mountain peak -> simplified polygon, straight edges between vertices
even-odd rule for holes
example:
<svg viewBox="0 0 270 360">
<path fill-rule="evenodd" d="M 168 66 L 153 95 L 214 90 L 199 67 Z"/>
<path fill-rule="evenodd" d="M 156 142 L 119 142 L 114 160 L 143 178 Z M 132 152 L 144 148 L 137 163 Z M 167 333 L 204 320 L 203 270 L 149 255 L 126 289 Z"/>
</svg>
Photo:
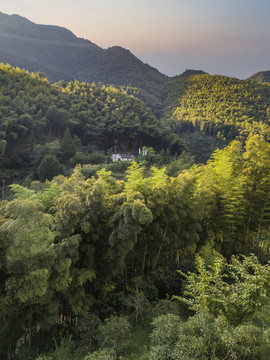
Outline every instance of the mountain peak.
<svg viewBox="0 0 270 360">
<path fill-rule="evenodd" d="M 51 25 L 38 25 L 31 21 L 26 18 L 16 14 L 10 15 L 0 13 L 0 31 L 2 34 L 6 34 L 23 37 L 28 37 L 41 40 L 62 41 L 76 41 L 78 38 L 69 30 L 63 27 Z"/>
</svg>

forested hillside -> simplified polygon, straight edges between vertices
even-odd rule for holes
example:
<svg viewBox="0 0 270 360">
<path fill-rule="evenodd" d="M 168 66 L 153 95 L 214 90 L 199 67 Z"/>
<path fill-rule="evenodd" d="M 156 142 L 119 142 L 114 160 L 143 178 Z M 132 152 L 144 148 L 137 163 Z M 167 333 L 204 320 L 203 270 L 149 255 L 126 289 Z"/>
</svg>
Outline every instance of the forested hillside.
<svg viewBox="0 0 270 360">
<path fill-rule="evenodd" d="M 187 70 L 180 75 L 170 78 L 162 88 L 163 102 L 162 114 L 161 117 L 170 120 L 172 116 L 173 111 L 179 104 L 180 99 L 184 96 L 189 86 L 190 82 L 190 77 L 197 75 L 205 74 L 205 72 L 198 70 Z"/>
<path fill-rule="evenodd" d="M 200 131 L 209 136 L 215 136 L 222 139 L 231 140 L 237 137 L 245 138 L 251 133 L 257 133 L 262 135 L 269 140 L 270 136 L 269 128 L 270 116 L 270 86 L 267 84 L 261 84 L 249 81 L 241 81 L 235 78 L 231 78 L 223 76 L 213 76 L 205 74 L 194 76 L 189 78 L 189 83 L 184 94 L 180 99 L 179 104 L 175 109 L 173 113 L 173 120 L 178 131 L 184 131 L 189 127 Z"/>
<path fill-rule="evenodd" d="M 266 82 L 270 82 L 270 71 L 261 71 L 259 72 L 258 72 L 254 74 L 250 77 L 249 76 L 248 80 L 251 80 L 263 83 Z"/>
<path fill-rule="evenodd" d="M 216 148 L 222 148 L 231 140 L 238 138 L 244 140 L 249 134 L 258 133 L 269 139 L 269 97 L 270 87 L 266 84 L 262 84 L 225 77 L 208 75 L 201 72 L 188 70 L 180 76 L 172 79 L 160 88 L 151 109 L 135 97 L 137 89 L 128 87 L 120 89 L 92 84 L 76 82 L 50 84 L 43 74 L 30 74 L 19 69 L 15 69 L 8 65 L 1 65 L 0 72 L 1 115 L 0 134 L 0 153 L 2 164 L 7 168 L 35 170 L 45 155 L 46 151 L 63 161 L 60 146 L 65 130 L 69 128 L 76 148 L 69 156 L 70 164 L 93 162 L 88 156 L 99 151 L 109 155 L 116 145 L 117 151 L 137 154 L 139 148 L 144 146 L 153 147 L 156 151 L 167 150 L 172 154 L 180 154 L 185 148 L 194 155 L 197 162 L 205 162 Z M 159 111 L 160 120 L 156 118 L 151 110 Z"/>
<path fill-rule="evenodd" d="M 171 131 L 153 115 L 150 109 L 146 107 L 144 103 L 125 93 L 112 87 L 98 87 L 94 84 L 80 83 L 76 81 L 64 85 L 60 82 L 52 85 L 41 75 L 31 75 L 27 72 L 4 65 L 0 65 L 0 114 L 1 118 L 0 131 L 1 160 L 4 167 L 23 168 L 29 168 L 38 155 L 35 151 L 38 144 L 43 145 L 51 143 L 59 147 L 59 143 L 68 127 L 77 145 L 77 152 L 86 154 L 90 154 L 94 151 L 102 151 L 106 153 L 116 146 L 119 151 L 125 151 L 137 154 L 140 147 L 145 146 L 153 146 L 157 148 L 168 147 L 173 138 Z"/>
</svg>

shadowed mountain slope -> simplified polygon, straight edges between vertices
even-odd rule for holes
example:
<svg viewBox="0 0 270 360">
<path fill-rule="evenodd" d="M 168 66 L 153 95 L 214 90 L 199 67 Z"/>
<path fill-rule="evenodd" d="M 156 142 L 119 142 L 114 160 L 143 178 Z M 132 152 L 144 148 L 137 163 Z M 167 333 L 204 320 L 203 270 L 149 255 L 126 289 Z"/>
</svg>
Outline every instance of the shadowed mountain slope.
<svg viewBox="0 0 270 360">
<path fill-rule="evenodd" d="M 270 82 L 270 71 L 262 71 L 258 72 L 254 74 L 250 77 L 249 76 L 248 80 L 253 80 L 259 82 Z"/>
<path fill-rule="evenodd" d="M 162 84 L 167 80 L 167 76 L 162 74 L 152 67 L 142 62 L 129 51 L 117 46 L 105 50 L 90 41 L 76 37 L 72 32 L 64 28 L 58 26 L 44 25 L 38 25 L 18 15 L 6 15 L 0 12 L 0 62 L 9 64 L 23 68 L 31 72 L 42 71 L 51 82 L 55 82 L 61 80 L 68 81 L 76 79 L 81 81 L 96 82 L 101 82 L 106 84 L 125 85 L 129 85 L 139 87 L 143 86 L 148 91 Z"/>
</svg>

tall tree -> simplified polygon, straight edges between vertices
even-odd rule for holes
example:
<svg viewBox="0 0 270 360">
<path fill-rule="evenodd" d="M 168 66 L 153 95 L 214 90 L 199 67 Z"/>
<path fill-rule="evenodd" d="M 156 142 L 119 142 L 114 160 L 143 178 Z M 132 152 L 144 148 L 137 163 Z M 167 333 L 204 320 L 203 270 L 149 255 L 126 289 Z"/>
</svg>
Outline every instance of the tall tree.
<svg viewBox="0 0 270 360">
<path fill-rule="evenodd" d="M 72 138 L 69 128 L 66 128 L 64 135 L 60 143 L 61 147 L 61 154 L 64 160 L 67 161 L 75 155 L 76 151 L 76 146 Z"/>
</svg>

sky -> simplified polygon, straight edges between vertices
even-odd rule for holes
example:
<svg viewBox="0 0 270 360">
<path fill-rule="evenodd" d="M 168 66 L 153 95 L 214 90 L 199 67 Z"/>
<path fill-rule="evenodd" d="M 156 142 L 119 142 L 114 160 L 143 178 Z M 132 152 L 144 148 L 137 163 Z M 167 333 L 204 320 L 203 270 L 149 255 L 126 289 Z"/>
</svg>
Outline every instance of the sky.
<svg viewBox="0 0 270 360">
<path fill-rule="evenodd" d="M 170 76 L 178 75 L 187 69 L 199 69 L 212 74 L 218 74 L 237 77 L 241 79 L 246 78 L 259 71 L 270 70 L 270 0 L 22 0 L 0 0 L 0 13 L 21 15 L 38 24 L 57 25 L 65 27 L 72 31 L 75 35 L 89 40 L 103 48 L 119 45 L 127 49 L 144 62 L 156 68 L 161 72 Z"/>
</svg>

